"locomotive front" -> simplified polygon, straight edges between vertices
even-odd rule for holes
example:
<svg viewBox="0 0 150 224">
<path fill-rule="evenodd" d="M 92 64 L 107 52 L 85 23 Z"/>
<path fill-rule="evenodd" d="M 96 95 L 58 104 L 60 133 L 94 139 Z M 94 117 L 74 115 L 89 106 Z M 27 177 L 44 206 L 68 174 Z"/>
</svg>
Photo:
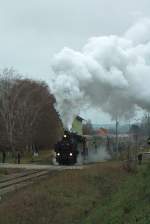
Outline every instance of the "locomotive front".
<svg viewBox="0 0 150 224">
<path fill-rule="evenodd" d="M 58 142 L 55 146 L 56 157 L 56 161 L 61 165 L 72 165 L 76 163 L 77 161 L 77 157 L 79 152 L 78 151 L 77 146 L 77 142 L 75 138 L 74 138 L 72 134 L 66 131 L 65 131 L 64 135 L 61 141 Z"/>
</svg>

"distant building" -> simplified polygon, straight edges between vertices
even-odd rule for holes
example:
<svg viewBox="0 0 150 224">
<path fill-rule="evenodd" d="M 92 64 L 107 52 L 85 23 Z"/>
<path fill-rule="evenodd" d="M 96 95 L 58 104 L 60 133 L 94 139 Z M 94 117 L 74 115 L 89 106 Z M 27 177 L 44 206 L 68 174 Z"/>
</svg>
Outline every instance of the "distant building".
<svg viewBox="0 0 150 224">
<path fill-rule="evenodd" d="M 97 130 L 97 135 L 102 136 L 100 137 L 104 137 L 108 136 L 109 132 L 108 133 L 108 129 L 104 128 L 101 128 Z"/>
<path fill-rule="evenodd" d="M 76 116 L 76 117 L 73 122 L 72 127 L 71 131 L 72 129 L 72 131 L 77 133 L 78 134 L 82 135 L 83 133 L 83 123 L 84 119 L 79 116 Z"/>
</svg>

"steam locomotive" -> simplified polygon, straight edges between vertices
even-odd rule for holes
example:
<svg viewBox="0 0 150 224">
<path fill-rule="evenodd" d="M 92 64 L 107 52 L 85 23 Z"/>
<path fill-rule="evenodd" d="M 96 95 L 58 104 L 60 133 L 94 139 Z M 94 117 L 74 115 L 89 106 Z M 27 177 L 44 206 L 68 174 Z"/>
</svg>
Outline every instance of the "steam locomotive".
<svg viewBox="0 0 150 224">
<path fill-rule="evenodd" d="M 72 165 L 76 163 L 77 162 L 77 158 L 80 153 L 84 156 L 86 153 L 86 138 L 75 133 L 69 132 L 70 131 L 65 131 L 63 136 L 62 139 L 55 144 L 56 162 L 57 162 L 61 165 Z"/>
</svg>

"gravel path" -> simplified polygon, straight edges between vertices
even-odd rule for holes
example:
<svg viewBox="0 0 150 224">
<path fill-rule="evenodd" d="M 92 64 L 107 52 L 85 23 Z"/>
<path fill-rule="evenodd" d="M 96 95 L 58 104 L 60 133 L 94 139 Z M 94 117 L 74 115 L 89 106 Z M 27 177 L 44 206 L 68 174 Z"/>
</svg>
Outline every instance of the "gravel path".
<svg viewBox="0 0 150 224">
<path fill-rule="evenodd" d="M 0 168 L 13 168 L 11 169 L 16 168 L 14 169 L 18 168 L 23 169 L 38 170 L 62 170 L 77 169 L 82 169 L 86 166 L 79 165 L 81 166 L 78 165 L 72 166 L 65 166 L 49 165 L 44 165 L 28 164 L 17 164 L 3 163 L 5 164 L 1 163 L 0 164 Z"/>
</svg>

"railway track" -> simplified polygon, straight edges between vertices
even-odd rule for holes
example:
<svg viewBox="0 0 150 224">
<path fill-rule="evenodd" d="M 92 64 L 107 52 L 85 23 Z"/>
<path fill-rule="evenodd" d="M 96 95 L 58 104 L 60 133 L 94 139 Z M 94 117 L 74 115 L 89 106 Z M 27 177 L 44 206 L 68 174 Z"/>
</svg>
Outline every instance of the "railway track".
<svg viewBox="0 0 150 224">
<path fill-rule="evenodd" d="M 37 180 L 47 175 L 50 172 L 47 170 L 27 170 L 22 172 L 9 175 L 5 176 L 7 177 L 2 177 L 0 180 L 0 196 L 2 196 L 7 193 L 14 191 L 15 191 L 28 185 L 31 184 Z"/>
<path fill-rule="evenodd" d="M 15 191 L 28 185 L 33 183 L 37 180 L 47 175 L 52 171 L 61 171 L 71 169 L 81 169 L 84 167 L 82 166 L 62 166 L 44 165 L 40 165 L 22 164 L 0 164 L 0 168 L 15 169 L 23 169 L 25 170 L 18 173 L 8 175 L 0 178 L 0 197 L 10 192 Z"/>
<path fill-rule="evenodd" d="M 10 192 L 15 191 L 28 185 L 33 183 L 37 180 L 49 174 L 50 172 L 55 171 L 61 171 L 71 169 L 83 169 L 83 166 L 62 166 L 46 165 L 42 165 L 24 164 L 9 164 L 5 163 L 5 164 L 0 163 L 0 168 L 13 169 L 19 169 L 22 171 L 17 173 L 16 173 L 5 176 L 0 178 L 0 197 Z"/>
</svg>

